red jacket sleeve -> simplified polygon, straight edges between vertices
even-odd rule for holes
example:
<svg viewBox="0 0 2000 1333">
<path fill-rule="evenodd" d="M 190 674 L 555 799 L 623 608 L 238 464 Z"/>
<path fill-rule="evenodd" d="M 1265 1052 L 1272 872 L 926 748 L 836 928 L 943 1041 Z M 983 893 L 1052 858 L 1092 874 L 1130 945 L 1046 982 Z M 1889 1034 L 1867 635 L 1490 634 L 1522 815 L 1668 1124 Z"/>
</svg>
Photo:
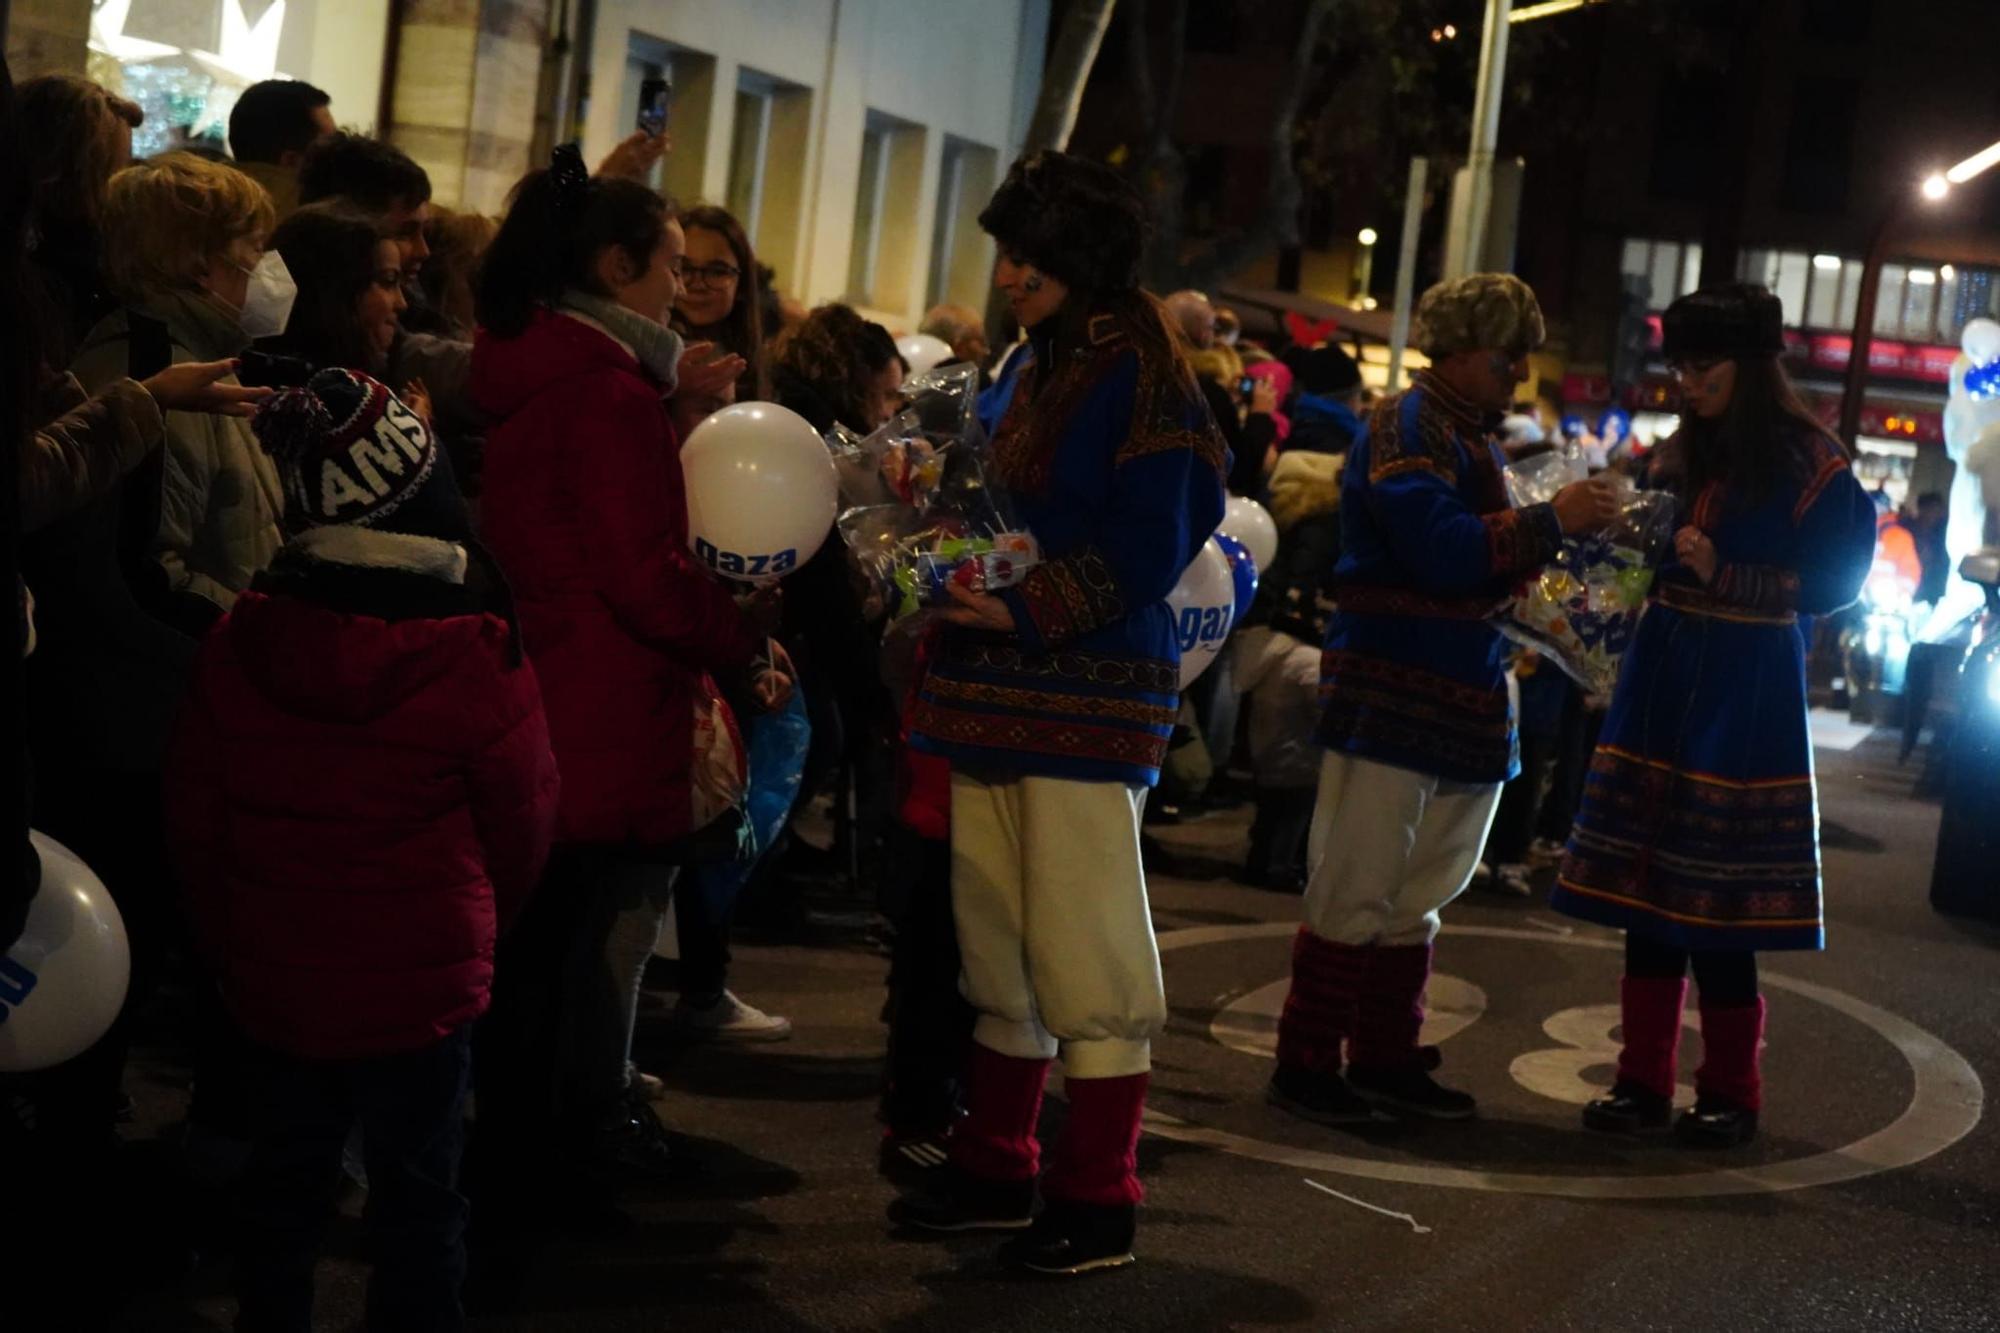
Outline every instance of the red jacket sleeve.
<svg viewBox="0 0 2000 1333">
<path fill-rule="evenodd" d="M 491 683 L 493 729 L 478 743 L 467 778 L 474 824 L 495 896 L 495 914 L 503 933 L 519 915 L 545 868 L 556 820 L 560 783 L 537 679 L 531 665 L 505 666 L 506 629 L 495 621 L 490 639 L 495 671 Z"/>
<path fill-rule="evenodd" d="M 724 671 L 748 666 L 764 643 L 723 584 L 693 558 L 688 548 L 687 505 L 676 443 L 660 403 L 626 390 L 604 405 L 604 411 L 576 429 L 575 439 L 586 474 L 584 492 L 592 506 L 584 528 L 601 596 L 623 628 L 635 638 L 668 651 L 699 670 Z"/>
<path fill-rule="evenodd" d="M 220 962 L 226 949 L 230 878 L 225 856 L 226 801 L 220 736 L 208 700 L 213 678 L 228 647 L 226 619 L 200 648 L 193 685 L 183 700 L 171 737 L 165 769 L 164 810 L 173 866 L 201 956 L 212 964 Z"/>
</svg>

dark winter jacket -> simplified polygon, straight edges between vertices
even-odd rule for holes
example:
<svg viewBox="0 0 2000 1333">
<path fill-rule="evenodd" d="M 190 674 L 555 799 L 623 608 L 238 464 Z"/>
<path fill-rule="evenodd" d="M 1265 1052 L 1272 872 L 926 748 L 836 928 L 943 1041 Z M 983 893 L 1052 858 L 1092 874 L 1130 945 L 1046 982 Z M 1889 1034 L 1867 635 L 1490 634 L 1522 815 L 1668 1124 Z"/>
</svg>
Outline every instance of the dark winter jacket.
<svg viewBox="0 0 2000 1333">
<path fill-rule="evenodd" d="M 515 627 L 479 607 L 464 548 L 434 539 L 342 527 L 310 530 L 290 545 L 202 644 L 193 688 L 176 732 L 165 789 L 168 823 L 198 946 L 219 977 L 228 1010 L 250 1040 L 309 1059 L 359 1058 L 421 1048 L 478 1017 L 488 1005 L 495 938 L 522 907 L 546 860 L 559 786 L 535 674 L 520 655 Z"/>
<path fill-rule="evenodd" d="M 1293 415 L 1293 426 L 1266 486 L 1266 503 L 1280 532 L 1280 545 L 1271 570 L 1260 572 L 1258 594 L 1245 624 L 1266 624 L 1316 646 L 1323 641 L 1333 574 L 1341 552 L 1340 487 L 1346 453 L 1363 430 L 1359 418 L 1340 400 L 1301 395 Z"/>
<path fill-rule="evenodd" d="M 484 538 L 512 582 L 528 653 L 540 677 L 564 789 L 557 836 L 566 841 L 668 846 L 694 830 L 691 778 L 694 703 L 705 672 L 734 673 L 748 668 L 764 641 L 721 582 L 691 556 L 679 445 L 660 394 L 631 352 L 607 333 L 575 317 L 544 312 L 518 337 L 500 340 L 482 333 L 473 362 L 473 394 L 496 423 L 488 437 L 481 523 Z"/>
</svg>

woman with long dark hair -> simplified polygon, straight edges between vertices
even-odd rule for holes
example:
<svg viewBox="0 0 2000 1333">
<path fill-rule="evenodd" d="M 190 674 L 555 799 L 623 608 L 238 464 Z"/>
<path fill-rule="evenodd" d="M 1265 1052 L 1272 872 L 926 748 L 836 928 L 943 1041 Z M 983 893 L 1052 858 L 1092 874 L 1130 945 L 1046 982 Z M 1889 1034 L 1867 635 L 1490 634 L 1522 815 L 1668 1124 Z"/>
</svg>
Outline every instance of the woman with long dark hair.
<svg viewBox="0 0 2000 1333">
<path fill-rule="evenodd" d="M 299 291 L 283 334 L 260 343 L 260 349 L 297 358 L 317 369 L 337 367 L 384 378 L 399 325 L 398 318 L 408 305 L 402 290 L 400 249 L 369 216 L 332 204 L 307 205 L 288 216 L 273 233 L 269 247 L 281 253 Z M 406 386 L 391 385 L 404 403 L 428 417 L 427 405 L 411 402 Z"/>
<path fill-rule="evenodd" d="M 899 1201 L 891 1218 L 929 1231 L 1031 1228 L 1002 1251 L 1009 1265 L 1062 1276 L 1130 1263 L 1137 1201 L 1136 1147 L 1150 1066 L 1150 1041 L 1167 1014 L 1140 853 L 1139 819 L 1147 788 L 1156 782 L 1177 712 L 1178 644 L 1166 596 L 1223 515 L 1224 445 L 1161 305 L 1137 286 L 1146 221 L 1138 194 L 1108 167 L 1049 151 L 1018 161 L 979 219 L 1000 247 L 994 278 L 1034 349 L 992 440 L 994 479 L 1011 493 L 1044 558 L 1021 585 L 993 595 L 952 588 L 956 601 L 909 715 L 912 746 L 950 761 L 952 892 L 967 997 L 978 1011 L 966 1077 L 966 1118 L 951 1136 L 951 1166 L 936 1189 Z M 1042 1173 L 1035 1131 L 1045 1078 L 1057 1052 L 1063 1056 L 1069 1120 Z M 1047 1207 L 1033 1217 L 1038 1175 Z"/>
<path fill-rule="evenodd" d="M 735 386 L 736 402 L 769 397 L 758 263 L 746 231 L 733 215 L 717 205 L 699 205 L 681 215 L 688 244 L 682 271 L 683 283 L 673 317 L 674 327 L 690 339 L 710 341 L 749 363 Z"/>
<path fill-rule="evenodd" d="M 1870 568 L 1875 542 L 1875 511 L 1842 446 L 1805 410 L 1778 361 L 1783 346 L 1781 303 L 1761 286 L 1730 286 L 1683 297 L 1665 315 L 1665 354 L 1682 383 L 1687 415 L 1654 472 L 1681 500 L 1682 527 L 1621 672 L 1554 893 L 1553 906 L 1571 916 L 1627 931 L 1621 999 L 1623 1040 L 1614 1087 L 1582 1113 L 1586 1128 L 1619 1134 L 1664 1127 L 1672 1117 L 1677 1052 L 1690 965 L 1699 991 L 1705 1058 L 1695 1077 L 1696 1102 L 1674 1125 L 1680 1140 L 1694 1146 L 1733 1147 L 1755 1136 L 1762 1097 L 1760 1055 L 1766 1011 L 1757 981 L 1756 952 L 1824 947 L 1816 809 L 1800 616 L 1822 616 L 1854 601 Z"/>
<path fill-rule="evenodd" d="M 725 391 L 744 367 L 735 357 L 695 363 L 666 322 L 679 288 L 684 236 L 670 204 L 639 182 L 588 175 L 572 146 L 519 185 L 481 275 L 472 391 L 494 422 L 485 455 L 482 533 L 513 582 L 524 639 L 541 682 L 563 784 L 552 868 L 501 962 L 492 1029 L 497 1058 L 483 1062 L 480 1123 L 503 1143 L 508 1168 L 560 1136 L 584 1166 L 672 1174 L 666 1142 L 627 1064 L 643 948 L 612 944 L 623 913 L 656 938 L 671 882 L 696 828 L 693 771 L 696 708 L 708 698 L 704 672 L 780 703 L 790 682 L 766 654 L 768 628 L 689 554 L 687 504 L 668 396 L 700 374 L 703 392 Z"/>
</svg>

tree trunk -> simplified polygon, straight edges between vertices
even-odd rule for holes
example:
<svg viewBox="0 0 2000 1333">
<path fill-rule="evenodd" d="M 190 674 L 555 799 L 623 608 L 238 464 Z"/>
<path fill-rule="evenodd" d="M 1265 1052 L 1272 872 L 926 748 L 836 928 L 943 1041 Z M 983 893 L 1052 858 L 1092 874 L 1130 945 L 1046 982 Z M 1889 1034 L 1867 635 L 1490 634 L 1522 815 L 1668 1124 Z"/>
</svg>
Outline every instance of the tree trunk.
<svg viewBox="0 0 2000 1333">
<path fill-rule="evenodd" d="M 1062 150 L 1067 144 L 1075 124 L 1088 78 L 1111 20 L 1115 0 L 1069 0 L 1054 48 L 1045 66 L 1037 101 L 1021 151 L 1023 158 L 1041 149 Z M 1013 322 L 1003 296 L 990 289 L 984 318 L 990 342 L 998 348 L 1013 341 Z"/>
</svg>

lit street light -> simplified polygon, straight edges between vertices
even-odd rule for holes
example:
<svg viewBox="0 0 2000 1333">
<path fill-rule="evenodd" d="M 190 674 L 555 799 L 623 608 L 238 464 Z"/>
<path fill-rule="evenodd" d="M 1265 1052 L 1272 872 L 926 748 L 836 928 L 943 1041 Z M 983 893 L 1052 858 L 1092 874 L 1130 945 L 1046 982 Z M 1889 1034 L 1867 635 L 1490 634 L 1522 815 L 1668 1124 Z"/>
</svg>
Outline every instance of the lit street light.
<svg viewBox="0 0 2000 1333">
<path fill-rule="evenodd" d="M 1966 184 L 2000 162 L 2000 142 L 1995 143 L 1941 173 L 1935 172 L 1924 178 L 1914 195 L 1895 195 L 1874 232 L 1864 265 L 1841 401 L 1839 436 L 1850 449 L 1855 447 L 1865 391 L 1882 271 L 1897 230 L 1919 201 L 1932 206 L 1945 201 L 1954 186 Z M 1925 270 L 1909 275 L 1920 284 L 1937 282 L 1937 272 Z"/>
</svg>

